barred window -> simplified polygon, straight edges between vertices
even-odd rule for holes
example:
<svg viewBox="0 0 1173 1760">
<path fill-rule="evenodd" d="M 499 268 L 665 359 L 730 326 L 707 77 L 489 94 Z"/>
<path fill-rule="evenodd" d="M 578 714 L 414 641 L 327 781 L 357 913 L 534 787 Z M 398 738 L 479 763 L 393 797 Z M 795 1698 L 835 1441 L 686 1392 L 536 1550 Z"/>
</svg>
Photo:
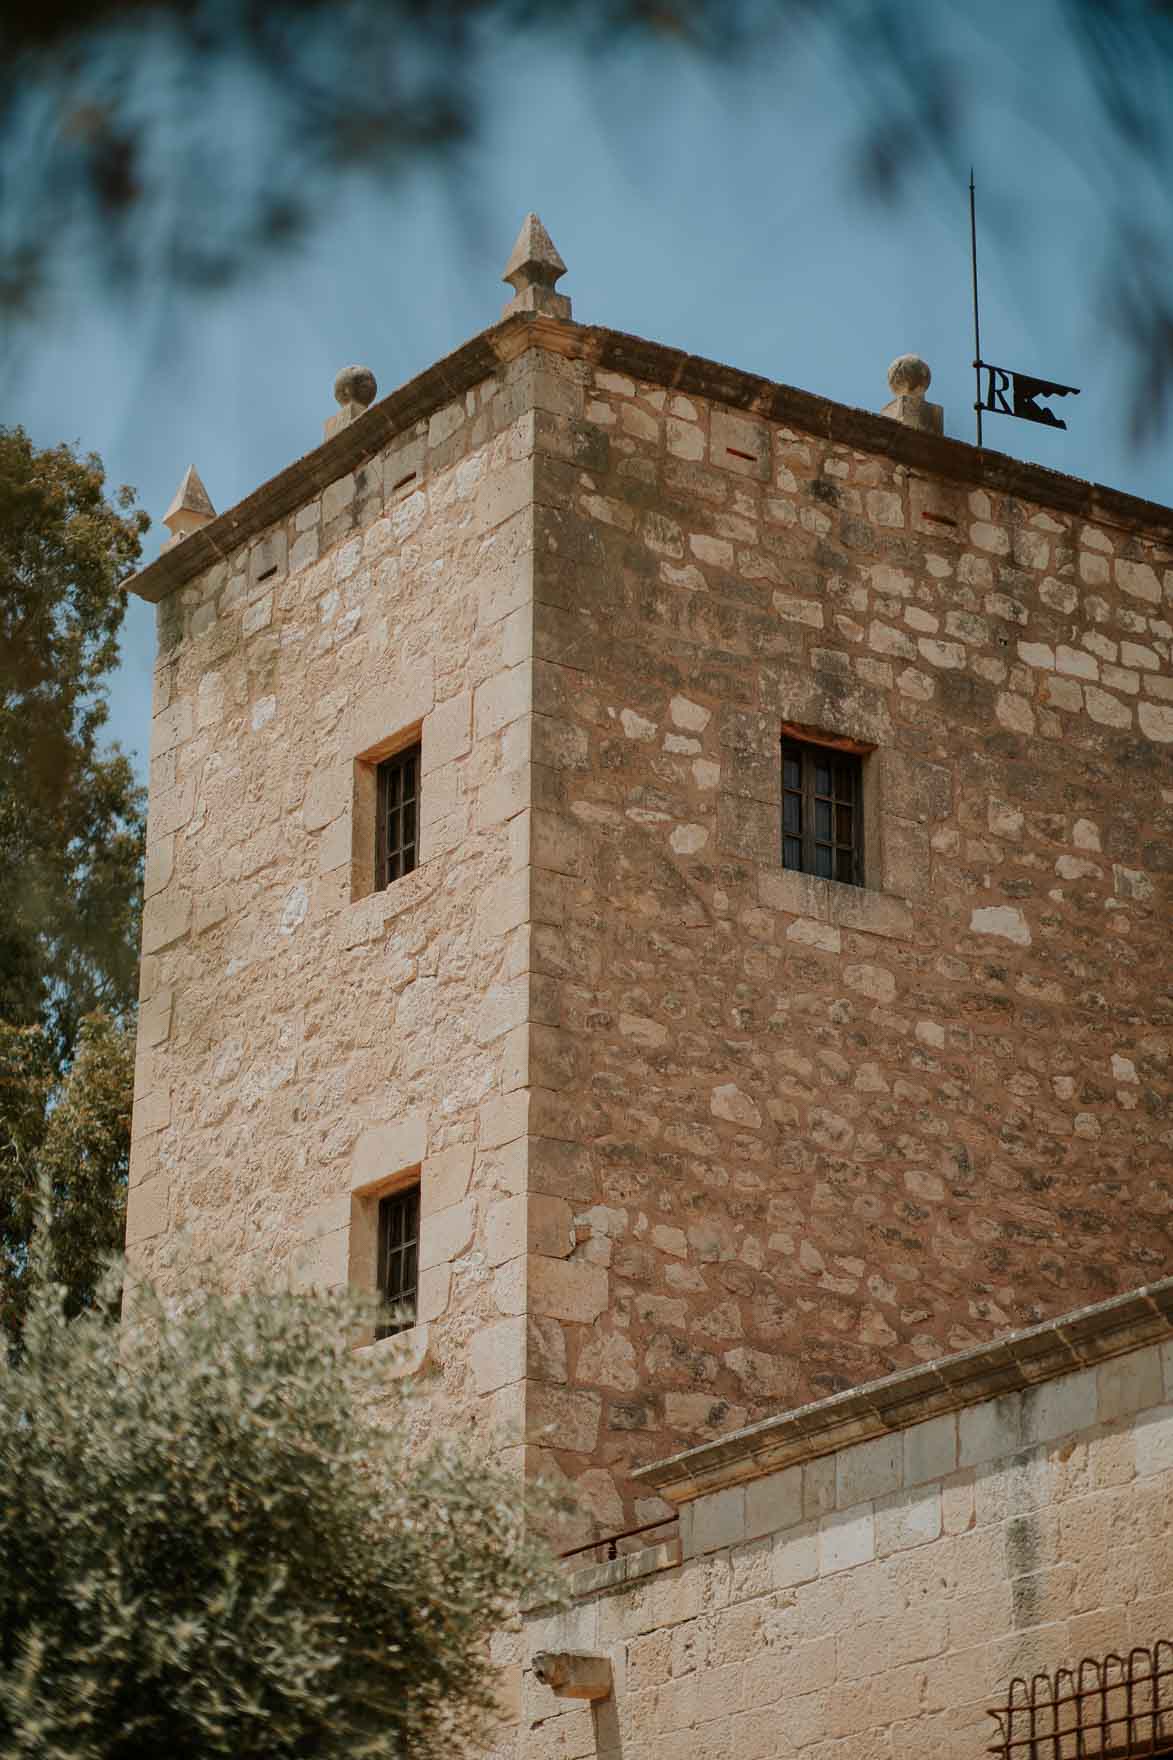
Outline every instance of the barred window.
<svg viewBox="0 0 1173 1760">
<path fill-rule="evenodd" d="M 418 1183 L 380 1199 L 378 1225 L 377 1289 L 382 1301 L 391 1312 L 380 1322 L 376 1337 L 385 1338 L 413 1326 L 418 1287 L 420 1188 Z"/>
<path fill-rule="evenodd" d="M 419 792 L 421 746 L 416 744 L 397 753 L 377 766 L 377 889 L 383 889 L 395 880 L 414 871 L 418 861 Z"/>
<path fill-rule="evenodd" d="M 784 736 L 781 748 L 782 778 L 782 867 L 856 885 L 863 884 L 862 759 L 857 754 Z"/>
<path fill-rule="evenodd" d="M 1011 1681 L 1005 1701 L 989 1710 L 998 1727 L 997 1738 L 987 1749 L 998 1760 L 1165 1760 L 1173 1753 L 1173 1640 L 1162 1639 L 1150 1648 L 1135 1646 L 1122 1653 L 1084 1658 L 1074 1665 Z"/>
</svg>

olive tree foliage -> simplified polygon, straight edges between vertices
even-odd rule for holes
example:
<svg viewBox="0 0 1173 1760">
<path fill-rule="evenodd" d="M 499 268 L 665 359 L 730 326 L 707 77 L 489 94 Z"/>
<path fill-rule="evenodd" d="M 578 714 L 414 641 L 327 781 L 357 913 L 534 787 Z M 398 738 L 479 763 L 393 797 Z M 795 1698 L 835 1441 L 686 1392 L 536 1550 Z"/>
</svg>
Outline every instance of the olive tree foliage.
<svg viewBox="0 0 1173 1760">
<path fill-rule="evenodd" d="M 370 1318 L 351 1296 L 269 1292 L 232 1296 L 216 1292 L 170 1307 L 139 1284 L 127 1296 L 133 1319 L 120 1329 L 91 1312 L 69 1322 L 51 1285 L 37 1283 L 18 1362 L 0 1375 L 0 1757 L 11 1760 L 156 1760 L 167 1753 L 217 1760 L 444 1760 L 493 1729 L 495 1678 L 486 1640 L 527 1599 L 557 1596 L 554 1564 L 533 1533 L 520 1480 L 450 1438 L 408 1448 L 403 1393 L 388 1414 L 386 1360 L 350 1350 L 345 1340 Z"/>
<path fill-rule="evenodd" d="M 1173 5 L 1170 0 L 1051 0 L 1027 7 L 994 0 L 540 0 L 171 0 L 57 0 L 45 7 L 11 7 L 0 31 L 0 153 L 8 178 L 0 187 L 0 309 L 39 317 L 58 270 L 93 253 L 104 276 L 130 285 L 217 286 L 253 268 L 258 256 L 301 236 L 329 206 L 334 185 L 355 173 L 387 179 L 422 163 L 441 165 L 475 137 L 503 45 L 543 39 L 585 60 L 637 51 L 657 57 L 649 77 L 671 77 L 672 58 L 684 53 L 730 71 L 767 52 L 778 69 L 776 101 L 780 151 L 786 151 L 789 52 L 815 33 L 840 63 L 842 100 L 856 119 L 858 160 L 867 194 L 898 197 L 930 162 L 947 166 L 962 189 L 975 115 L 1009 109 L 1044 124 L 1058 56 L 1064 56 L 1062 104 L 1050 117 L 1101 203 L 1105 266 L 1100 295 L 1104 317 L 1131 347 L 1137 424 L 1154 432 L 1173 392 L 1173 314 L 1168 223 L 1173 153 Z M 1152 182 L 1156 206 L 1135 200 L 1141 181 Z"/>
<path fill-rule="evenodd" d="M 121 1241 L 133 1084 L 131 1028 L 136 990 L 144 798 L 125 755 L 102 742 L 107 715 L 106 682 L 118 661 L 118 635 L 125 611 L 122 583 L 137 560 L 147 522 L 127 488 L 108 495 L 100 460 L 64 445 L 38 449 L 21 428 L 0 429 L 0 1245 L 0 1334 L 19 1332 L 38 1188 L 48 1180 L 53 1273 L 67 1285 L 71 1312 L 92 1300 L 103 1259 Z"/>
</svg>

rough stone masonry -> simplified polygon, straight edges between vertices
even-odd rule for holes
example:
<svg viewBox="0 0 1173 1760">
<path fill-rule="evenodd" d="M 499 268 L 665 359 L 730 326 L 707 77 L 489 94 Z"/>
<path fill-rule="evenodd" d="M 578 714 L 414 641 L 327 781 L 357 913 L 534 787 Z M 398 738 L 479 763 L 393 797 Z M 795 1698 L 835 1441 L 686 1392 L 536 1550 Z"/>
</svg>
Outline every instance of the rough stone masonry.
<svg viewBox="0 0 1173 1760">
<path fill-rule="evenodd" d="M 215 1252 L 239 1276 L 372 1281 L 371 1205 L 388 1183 L 422 1170 L 420 1311 L 406 1354 L 436 1411 L 577 1482 L 586 1534 L 665 1511 L 631 1470 L 757 1418 L 1130 1289 L 1169 1270 L 1171 1162 L 1168 882 L 1173 844 L 1173 513 L 1163 508 L 515 301 L 509 317 L 388 398 L 351 411 L 316 451 L 170 549 L 131 584 L 160 607 L 129 1246 L 165 1283 L 184 1252 Z M 865 884 L 855 887 L 781 871 L 779 739 L 783 723 L 857 743 L 864 756 Z M 372 765 L 417 732 L 422 741 L 422 863 L 408 879 L 374 890 Z"/>
</svg>

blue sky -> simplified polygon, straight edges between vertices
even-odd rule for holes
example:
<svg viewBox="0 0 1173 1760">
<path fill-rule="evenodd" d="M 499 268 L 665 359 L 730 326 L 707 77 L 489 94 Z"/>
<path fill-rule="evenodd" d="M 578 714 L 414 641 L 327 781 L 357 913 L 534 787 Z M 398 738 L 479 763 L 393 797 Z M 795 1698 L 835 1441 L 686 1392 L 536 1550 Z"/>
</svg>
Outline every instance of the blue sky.
<svg viewBox="0 0 1173 1760">
<path fill-rule="evenodd" d="M 371 366 L 384 394 L 496 319 L 508 292 L 498 279 L 524 212 L 537 209 L 566 261 L 575 317 L 662 341 L 855 405 L 878 409 L 887 398 L 886 365 L 911 350 L 929 360 L 950 435 L 974 437 L 966 168 L 926 161 L 902 204 L 890 209 L 860 199 L 851 156 L 872 74 L 818 36 L 797 47 L 780 44 L 737 73 L 697 65 L 678 51 L 583 61 L 555 43 L 503 44 L 483 83 L 488 98 L 481 135 L 454 170 L 375 189 L 357 183 L 337 189 L 314 238 L 224 295 L 181 301 L 160 291 L 122 309 L 84 280 L 15 349 L 3 368 L 4 420 L 22 422 L 40 445 L 71 438 L 103 455 L 111 481 L 133 483 L 154 522 L 145 553 L 153 558 L 166 532 L 158 522 L 188 462 L 194 462 L 221 512 L 320 440 L 336 370 L 354 361 Z M 1108 244 L 1104 199 L 1117 177 L 1108 144 L 1088 136 L 1086 94 L 1047 0 L 1018 9 L 956 7 L 949 38 L 974 99 L 961 151 L 976 166 L 981 231 L 983 355 L 988 359 L 1084 388 L 1063 406 L 1068 433 L 987 416 L 986 445 L 1164 502 L 1173 501 L 1173 435 L 1138 454 L 1127 439 L 1128 362 L 1110 333 L 1100 294 Z M 132 598 L 111 698 L 111 733 L 141 760 L 148 742 L 154 611 Z M 1163 197 L 1138 179 L 1130 189 L 1138 210 Z M 200 225 L 200 191 L 190 192 L 190 224 Z"/>
</svg>

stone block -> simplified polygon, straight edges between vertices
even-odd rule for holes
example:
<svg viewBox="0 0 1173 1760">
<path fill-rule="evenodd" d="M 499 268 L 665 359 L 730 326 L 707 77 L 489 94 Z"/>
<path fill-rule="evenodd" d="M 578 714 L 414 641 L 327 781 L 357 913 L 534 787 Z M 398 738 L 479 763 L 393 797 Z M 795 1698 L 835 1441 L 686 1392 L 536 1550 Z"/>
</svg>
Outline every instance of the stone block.
<svg viewBox="0 0 1173 1760">
<path fill-rule="evenodd" d="M 1173 1405 L 1165 1405 L 1144 1413 L 1138 1422 L 1135 1430 L 1136 1472 L 1141 1477 L 1173 1471 Z"/>
<path fill-rule="evenodd" d="M 776 1535 L 771 1548 L 771 1578 L 775 1589 L 787 1589 L 814 1580 L 819 1575 L 819 1548 L 817 1524 L 810 1520 Z"/>
<path fill-rule="evenodd" d="M 955 1471 L 958 1463 L 958 1426 L 956 1413 L 947 1413 L 911 1427 L 903 1433 L 904 1455 L 904 1485 L 913 1486 L 944 1478 Z"/>
<path fill-rule="evenodd" d="M 526 1262 L 531 1313 L 565 1321 L 593 1322 L 606 1309 L 610 1284 L 608 1274 L 603 1267 L 579 1259 L 556 1259 L 532 1254 Z"/>
<path fill-rule="evenodd" d="M 195 787 L 193 779 L 189 778 L 179 785 L 156 788 L 152 778 L 148 831 L 149 841 L 154 842 L 184 828 L 191 819 L 195 804 Z"/>
<path fill-rule="evenodd" d="M 575 1231 L 570 1204 L 560 1197 L 531 1193 L 527 1200 L 528 1251 L 552 1258 L 568 1257 L 575 1246 Z"/>
<path fill-rule="evenodd" d="M 146 900 L 143 909 L 142 950 L 144 954 L 155 953 L 173 944 L 188 933 L 192 921 L 193 901 L 191 895 L 173 887 L 164 892 L 158 893 Z"/>
<path fill-rule="evenodd" d="M 883 810 L 914 821 L 932 823 L 948 817 L 953 809 L 953 787 L 951 774 L 947 767 L 894 750 L 886 750 L 876 755 L 881 766 Z"/>
<path fill-rule="evenodd" d="M 468 1192 L 474 1160 L 474 1150 L 472 1144 L 456 1144 L 423 1158 L 421 1173 L 421 1215 L 426 1216 L 447 1208 L 463 1199 Z"/>
<path fill-rule="evenodd" d="M 1058 1440 L 1092 1427 L 1097 1423 L 1097 1370 L 1087 1369 L 1028 1389 L 1021 1397 L 1023 1442 L 1029 1444 Z"/>
<path fill-rule="evenodd" d="M 423 1269 L 458 1259 L 471 1244 L 476 1224 L 476 1208 L 474 1199 L 470 1197 L 431 1214 L 421 1221 L 419 1256 L 419 1266 Z"/>
<path fill-rule="evenodd" d="M 469 1360 L 478 1394 L 487 1394 L 525 1378 L 526 1370 L 526 1322 L 524 1316 L 509 1316 L 490 1325 L 478 1327 L 469 1340 Z"/>
<path fill-rule="evenodd" d="M 340 816 L 351 803 L 352 789 L 352 765 L 332 759 L 319 764 L 310 775 L 302 807 L 302 822 L 307 831 L 318 831 Z"/>
<path fill-rule="evenodd" d="M 745 1530 L 747 1539 L 777 1534 L 800 1523 L 802 1519 L 802 1467 L 796 1466 L 750 1482 L 745 1488 Z"/>
<path fill-rule="evenodd" d="M 321 520 L 323 525 L 328 525 L 345 509 L 353 503 L 355 496 L 355 474 L 350 473 L 327 486 L 321 497 Z"/>
<path fill-rule="evenodd" d="M 350 1170 L 350 1189 L 355 1192 L 366 1191 L 423 1162 L 427 1152 L 428 1128 L 425 1115 L 417 1114 L 395 1122 L 367 1127 L 359 1136 L 351 1153 Z"/>
<path fill-rule="evenodd" d="M 190 699 L 182 698 L 174 701 L 154 717 L 151 728 L 150 757 L 152 761 L 165 754 L 193 736 L 193 711 Z"/>
<path fill-rule="evenodd" d="M 833 1512 L 820 1520 L 818 1535 L 820 1574 L 828 1574 L 850 1569 L 869 1562 L 875 1557 L 875 1527 L 872 1505 L 860 1504 L 852 1508 Z"/>
<path fill-rule="evenodd" d="M 173 835 L 159 838 L 147 846 L 144 870 L 144 898 L 148 899 L 168 886 L 174 870 L 175 839 Z"/>
<path fill-rule="evenodd" d="M 710 417 L 709 457 L 714 466 L 763 481 L 768 479 L 770 474 L 771 435 L 769 427 L 766 423 L 714 405 Z"/>
<path fill-rule="evenodd" d="M 171 988 L 163 988 L 140 1007 L 138 1022 L 139 1043 L 144 1046 L 156 1046 L 166 1041 L 170 1036 L 173 1012 L 174 992 Z"/>
<path fill-rule="evenodd" d="M 533 668 L 528 664 L 522 664 L 493 674 L 476 688 L 473 703 L 474 728 L 476 740 L 485 739 L 500 731 L 520 716 L 530 714 L 532 707 Z"/>
<path fill-rule="evenodd" d="M 584 1454 L 593 1453 L 598 1439 L 603 1403 L 597 1394 L 573 1391 L 550 1383 L 532 1382 L 527 1389 L 525 1431 L 528 1442 Z"/>
<path fill-rule="evenodd" d="M 883 1436 L 840 1450 L 835 1457 L 836 1479 L 836 1505 L 841 1510 L 893 1491 L 901 1484 L 903 1473 L 903 1437 L 899 1434 Z"/>
<path fill-rule="evenodd" d="M 127 1196 L 126 1239 L 128 1246 L 159 1235 L 167 1228 L 169 1190 L 170 1182 L 166 1175 L 159 1175 L 130 1187 Z"/>
<path fill-rule="evenodd" d="M 484 1247 L 487 1263 L 493 1267 L 525 1254 L 527 1239 L 526 1217 L 527 1200 L 523 1194 L 499 1200 L 488 1208 L 485 1224 Z"/>
<path fill-rule="evenodd" d="M 692 1510 L 692 1546 L 697 1555 L 741 1544 L 746 1538 L 746 1490 L 739 1485 L 701 1496 L 696 1500 Z"/>
<path fill-rule="evenodd" d="M 959 1446 L 958 1463 L 960 1467 L 980 1466 L 1014 1452 L 1022 1446 L 1022 1418 L 1020 1395 L 1010 1394 L 963 1410 L 958 1415 Z"/>
<path fill-rule="evenodd" d="M 875 1506 L 875 1535 L 877 1552 L 880 1556 L 926 1544 L 939 1538 L 942 1530 L 942 1501 L 939 1486 L 932 1485 L 878 1499 Z"/>
<path fill-rule="evenodd" d="M 396 677 L 389 683 L 369 687 L 354 703 L 346 720 L 343 737 L 347 758 L 359 757 L 375 762 L 405 743 L 413 729 L 428 717 L 436 699 L 433 661 L 417 659 L 404 664 Z"/>
<path fill-rule="evenodd" d="M 472 747 L 472 692 L 464 691 L 437 704 L 423 719 L 422 736 L 422 771 L 425 776 L 465 755 Z"/>
<path fill-rule="evenodd" d="M 781 817 L 779 804 L 747 798 L 722 795 L 718 800 L 717 823 L 717 844 L 722 851 L 767 866 L 776 865 L 780 859 L 781 841 Z"/>
<path fill-rule="evenodd" d="M 422 1324 L 441 1318 L 447 1309 L 451 1290 L 451 1266 L 447 1262 L 436 1266 L 422 1267 L 419 1272 L 416 1309 L 417 1322 Z"/>
<path fill-rule="evenodd" d="M 1109 1423 L 1162 1404 L 1164 1397 L 1160 1347 L 1151 1346 L 1105 1362 L 1095 1371 L 1097 1383 L 1097 1414 L 1100 1423 Z"/>
<path fill-rule="evenodd" d="M 525 1136 L 528 1127 L 529 1105 L 529 1093 L 524 1089 L 484 1100 L 478 1110 L 479 1140 L 482 1150 L 499 1147 Z"/>
<path fill-rule="evenodd" d="M 475 507 L 478 528 L 483 532 L 497 527 L 532 506 L 534 497 L 533 467 L 527 460 L 522 459 L 490 471 L 482 480 L 477 491 Z"/>
</svg>

